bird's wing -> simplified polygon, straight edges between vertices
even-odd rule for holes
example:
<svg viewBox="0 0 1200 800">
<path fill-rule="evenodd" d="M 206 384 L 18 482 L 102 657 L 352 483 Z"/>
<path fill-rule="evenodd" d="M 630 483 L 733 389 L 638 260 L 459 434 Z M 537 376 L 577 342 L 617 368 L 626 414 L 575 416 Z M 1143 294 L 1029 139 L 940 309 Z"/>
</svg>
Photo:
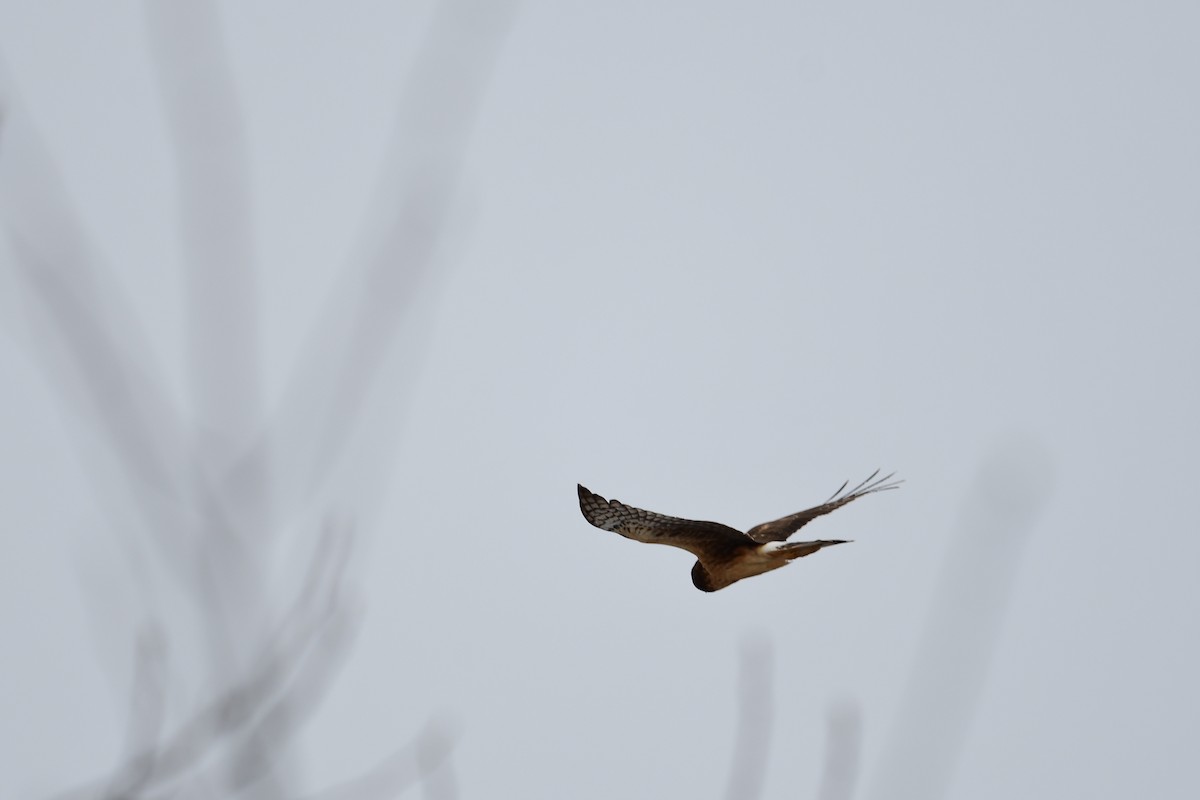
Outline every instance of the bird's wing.
<svg viewBox="0 0 1200 800">
<path fill-rule="evenodd" d="M 730 527 L 714 522 L 696 521 L 663 515 L 626 505 L 616 500 L 608 500 L 579 485 L 578 492 L 581 511 L 586 520 L 594 526 L 641 542 L 669 545 L 684 549 L 703 561 L 723 558 L 755 544 L 746 535 Z"/>
<path fill-rule="evenodd" d="M 849 491 L 845 491 L 849 482 L 844 483 L 830 499 L 821 505 L 769 522 L 755 526 L 747 532 L 747 536 L 753 540 L 760 543 L 785 540 L 810 521 L 818 517 L 829 513 L 865 495 L 881 491 L 897 488 L 902 481 L 890 481 L 895 472 L 878 479 L 879 470 L 876 470 L 870 477 Z"/>
</svg>

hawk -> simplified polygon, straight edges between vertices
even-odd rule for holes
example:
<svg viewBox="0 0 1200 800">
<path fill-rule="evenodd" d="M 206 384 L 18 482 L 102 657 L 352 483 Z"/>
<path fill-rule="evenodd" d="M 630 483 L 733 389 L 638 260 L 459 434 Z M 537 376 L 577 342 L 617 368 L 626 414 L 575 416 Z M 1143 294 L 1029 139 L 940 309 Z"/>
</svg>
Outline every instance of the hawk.
<svg viewBox="0 0 1200 800">
<path fill-rule="evenodd" d="M 807 523 L 869 494 L 897 488 L 902 481 L 892 481 L 893 473 L 880 478 L 877 471 L 848 492 L 848 480 L 825 503 L 771 522 L 760 524 L 743 533 L 720 523 L 690 520 L 663 515 L 626 505 L 617 500 L 607 500 L 578 484 L 578 496 L 583 517 L 592 525 L 637 541 L 675 546 L 687 551 L 698 558 L 691 572 L 693 584 L 703 592 L 715 592 L 740 580 L 782 567 L 795 559 L 810 555 L 825 547 L 845 543 L 850 540 L 819 540 L 788 543 L 788 538 Z"/>
</svg>

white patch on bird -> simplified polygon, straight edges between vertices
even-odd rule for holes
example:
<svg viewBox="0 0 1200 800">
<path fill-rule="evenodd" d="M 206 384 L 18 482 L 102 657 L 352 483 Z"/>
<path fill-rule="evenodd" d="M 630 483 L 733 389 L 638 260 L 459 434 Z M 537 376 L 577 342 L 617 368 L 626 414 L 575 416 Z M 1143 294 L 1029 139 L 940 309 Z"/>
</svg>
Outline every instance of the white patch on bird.
<svg viewBox="0 0 1200 800">
<path fill-rule="evenodd" d="M 788 563 L 787 557 L 776 555 L 777 551 L 786 546 L 787 542 L 769 542 L 761 545 L 754 550 L 746 553 L 727 565 L 723 571 L 722 577 L 730 582 L 757 575 L 783 567 Z"/>
</svg>

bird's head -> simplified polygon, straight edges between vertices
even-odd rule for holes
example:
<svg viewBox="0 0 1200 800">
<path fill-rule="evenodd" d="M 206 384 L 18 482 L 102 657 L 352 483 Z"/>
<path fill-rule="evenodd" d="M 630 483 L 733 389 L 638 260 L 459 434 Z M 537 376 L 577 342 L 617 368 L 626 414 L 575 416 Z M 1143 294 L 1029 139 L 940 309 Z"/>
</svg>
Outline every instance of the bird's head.
<svg viewBox="0 0 1200 800">
<path fill-rule="evenodd" d="M 715 586 L 710 575 L 698 559 L 691 570 L 692 581 L 696 588 L 705 592 L 713 592 L 719 588 Z"/>
</svg>

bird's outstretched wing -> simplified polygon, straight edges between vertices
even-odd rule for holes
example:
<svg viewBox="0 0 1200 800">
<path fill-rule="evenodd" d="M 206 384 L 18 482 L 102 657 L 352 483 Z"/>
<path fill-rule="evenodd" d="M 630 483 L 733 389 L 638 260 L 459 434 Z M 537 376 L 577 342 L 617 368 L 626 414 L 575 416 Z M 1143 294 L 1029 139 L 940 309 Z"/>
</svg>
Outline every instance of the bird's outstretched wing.
<svg viewBox="0 0 1200 800">
<path fill-rule="evenodd" d="M 640 542 L 669 545 L 684 549 L 702 560 L 724 557 L 755 544 L 746 535 L 728 526 L 713 522 L 696 521 L 663 515 L 626 505 L 617 500 L 608 500 L 579 485 L 578 492 L 581 511 L 586 520 L 594 526 Z"/>
<path fill-rule="evenodd" d="M 750 529 L 746 535 L 754 541 L 761 543 L 785 540 L 810 521 L 818 517 L 829 513 L 855 500 L 868 494 L 897 488 L 902 481 L 890 481 L 895 472 L 877 479 L 878 469 L 873 474 L 853 489 L 846 491 L 848 481 L 841 486 L 828 501 L 815 507 L 769 522 L 758 525 Z"/>
</svg>

